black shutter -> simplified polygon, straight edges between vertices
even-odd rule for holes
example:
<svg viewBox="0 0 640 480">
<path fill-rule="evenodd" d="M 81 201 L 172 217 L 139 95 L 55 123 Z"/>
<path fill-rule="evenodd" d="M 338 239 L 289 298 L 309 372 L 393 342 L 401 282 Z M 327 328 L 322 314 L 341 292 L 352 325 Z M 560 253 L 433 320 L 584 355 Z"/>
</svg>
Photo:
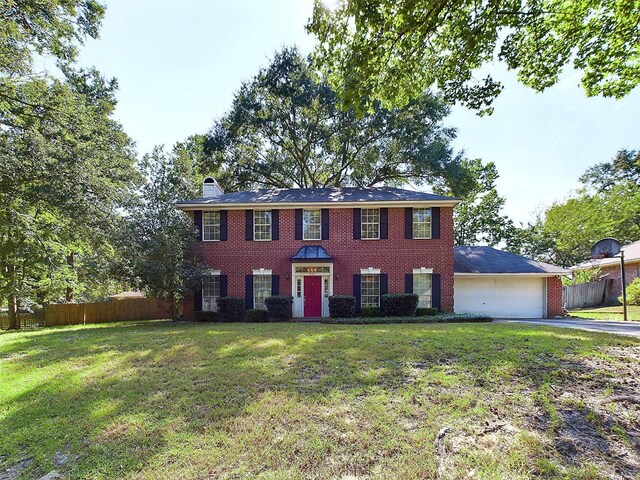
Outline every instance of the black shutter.
<svg viewBox="0 0 640 480">
<path fill-rule="evenodd" d="M 245 275 L 245 309 L 253 309 L 253 275 Z"/>
<path fill-rule="evenodd" d="M 295 240 L 302 240 L 303 238 L 303 209 L 295 209 Z"/>
<path fill-rule="evenodd" d="M 228 276 L 226 275 L 220 275 L 220 297 L 227 297 L 228 295 Z"/>
<path fill-rule="evenodd" d="M 379 213 L 380 211 L 380 238 L 383 239 L 388 239 L 388 208 L 380 208 Z"/>
<path fill-rule="evenodd" d="M 379 290 L 380 297 L 379 302 L 381 310 L 383 307 L 383 296 L 387 294 L 388 294 L 388 274 L 380 274 L 380 285 Z"/>
<path fill-rule="evenodd" d="M 279 240 L 279 210 L 273 210 L 271 211 L 272 221 L 272 240 Z"/>
<path fill-rule="evenodd" d="M 413 208 L 411 207 L 406 207 L 405 210 L 405 239 L 412 239 L 413 237 Z"/>
<path fill-rule="evenodd" d="M 220 213 L 220 241 L 227 241 L 228 239 L 228 211 L 226 210 L 221 210 Z"/>
<path fill-rule="evenodd" d="M 432 307 L 439 310 L 441 307 L 441 274 L 432 274 Z"/>
<path fill-rule="evenodd" d="M 198 312 L 202 311 L 202 289 L 201 289 L 194 291 L 194 311 Z"/>
<path fill-rule="evenodd" d="M 254 239 L 253 238 L 253 210 L 246 210 L 245 213 L 245 239 L 249 241 Z"/>
<path fill-rule="evenodd" d="M 432 238 L 435 239 L 439 239 L 440 237 L 440 207 L 434 207 L 431 209 L 432 217 Z"/>
<path fill-rule="evenodd" d="M 353 211 L 353 238 L 356 239 L 361 239 L 361 209 L 359 208 L 354 208 Z"/>
<path fill-rule="evenodd" d="M 414 293 L 413 290 L 413 274 L 405 274 L 405 293 Z"/>
<path fill-rule="evenodd" d="M 197 241 L 201 241 L 203 237 L 202 236 L 202 210 L 195 210 L 194 213 L 194 224 L 196 228 L 197 232 L 196 231 L 195 237 Z"/>
<path fill-rule="evenodd" d="M 353 274 L 353 295 L 355 298 L 355 313 L 358 314 L 361 312 L 361 275 L 357 274 Z"/>
<path fill-rule="evenodd" d="M 274 296 L 279 295 L 280 277 L 279 275 L 272 275 L 272 282 L 271 295 Z"/>
<path fill-rule="evenodd" d="M 329 209 L 322 209 L 321 212 L 321 239 L 324 240 L 329 240 Z"/>
</svg>

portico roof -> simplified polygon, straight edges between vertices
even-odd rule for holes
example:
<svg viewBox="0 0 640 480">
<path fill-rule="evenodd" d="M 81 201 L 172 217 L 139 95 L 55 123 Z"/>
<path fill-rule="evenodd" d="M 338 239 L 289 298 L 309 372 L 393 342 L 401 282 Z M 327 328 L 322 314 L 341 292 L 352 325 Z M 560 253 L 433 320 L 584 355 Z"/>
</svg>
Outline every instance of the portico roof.
<svg viewBox="0 0 640 480">
<path fill-rule="evenodd" d="M 293 262 L 333 262 L 333 257 L 327 253 L 327 252 L 322 246 L 316 245 L 302 246 L 295 255 L 289 259 Z"/>
</svg>

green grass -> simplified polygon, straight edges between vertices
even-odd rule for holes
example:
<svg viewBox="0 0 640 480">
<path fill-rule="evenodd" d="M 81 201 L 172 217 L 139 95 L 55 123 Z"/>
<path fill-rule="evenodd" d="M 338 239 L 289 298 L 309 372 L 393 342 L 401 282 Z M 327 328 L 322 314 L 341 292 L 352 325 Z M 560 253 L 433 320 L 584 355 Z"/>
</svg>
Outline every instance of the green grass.
<svg viewBox="0 0 640 480">
<path fill-rule="evenodd" d="M 582 415 L 576 397 L 589 402 L 629 387 L 615 383 L 615 374 L 638 375 L 640 341 L 610 335 L 518 324 L 385 325 L 261 324 L 196 324 L 149 322 L 51 328 L 34 331 L 0 334 L 0 472 L 22 460 L 32 460 L 21 472 L 21 478 L 37 478 L 56 468 L 67 478 L 254 478 L 275 479 L 318 478 L 436 478 L 465 478 L 472 469 L 477 479 L 606 478 L 615 470 L 608 453 L 581 448 L 572 454 L 559 439 L 568 435 L 567 414 Z M 638 422 L 637 413 L 618 403 L 598 412 L 602 438 L 613 449 L 626 449 L 626 460 L 638 460 L 638 445 L 629 445 L 630 432 Z M 447 426 L 442 457 L 435 455 L 436 433 Z M 62 466 L 56 466 L 53 459 L 62 452 L 70 459 Z"/>
<path fill-rule="evenodd" d="M 606 307 L 593 307 L 585 309 L 575 310 L 569 311 L 570 315 L 577 317 L 600 320 L 610 320 L 623 321 L 623 306 L 608 306 Z M 628 320 L 640 321 L 640 306 L 627 306 Z"/>
</svg>

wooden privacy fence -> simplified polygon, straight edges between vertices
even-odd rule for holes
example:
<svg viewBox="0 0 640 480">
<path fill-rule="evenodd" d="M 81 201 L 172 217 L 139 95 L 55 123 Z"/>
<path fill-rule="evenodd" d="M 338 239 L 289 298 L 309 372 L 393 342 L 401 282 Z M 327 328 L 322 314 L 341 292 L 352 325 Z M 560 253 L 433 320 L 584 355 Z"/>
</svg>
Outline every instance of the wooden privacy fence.
<svg viewBox="0 0 640 480">
<path fill-rule="evenodd" d="M 136 299 L 127 299 L 104 302 L 77 304 L 54 304 L 46 306 L 44 316 L 46 326 L 104 323 L 131 320 L 148 320 L 168 317 L 168 305 L 164 301 L 154 298 L 138 298 Z"/>
<path fill-rule="evenodd" d="M 583 308 L 602 304 L 608 296 L 612 286 L 613 279 L 606 279 L 600 281 L 590 282 L 562 287 L 562 299 L 564 308 L 568 310 L 579 308 Z"/>
</svg>

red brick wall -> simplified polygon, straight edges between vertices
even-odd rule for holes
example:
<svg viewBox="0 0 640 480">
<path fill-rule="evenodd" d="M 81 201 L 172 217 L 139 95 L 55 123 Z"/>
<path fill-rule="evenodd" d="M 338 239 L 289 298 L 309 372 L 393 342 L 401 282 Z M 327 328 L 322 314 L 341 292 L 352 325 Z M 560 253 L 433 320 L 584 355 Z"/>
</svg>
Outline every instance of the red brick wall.
<svg viewBox="0 0 640 480">
<path fill-rule="evenodd" d="M 613 281 L 609 297 L 605 300 L 610 301 L 616 301 L 622 294 L 621 269 L 620 265 L 619 265 L 602 268 L 602 274 L 607 276 L 604 278 L 612 279 Z M 631 264 L 625 263 L 625 278 L 627 287 L 635 278 L 640 277 L 640 263 L 635 263 Z"/>
<path fill-rule="evenodd" d="M 441 310 L 453 312 L 453 209 L 442 207 L 440 211 L 441 239 L 418 240 L 404 239 L 404 208 L 388 208 L 388 240 L 353 240 L 353 208 L 330 209 L 329 240 L 311 241 L 294 240 L 294 209 L 280 210 L 280 240 L 264 242 L 245 241 L 245 210 L 229 210 L 228 215 L 228 242 L 200 242 L 209 268 L 221 270 L 222 274 L 228 275 L 228 296 L 245 297 L 245 276 L 251 274 L 253 269 L 262 268 L 273 270 L 273 275 L 280 275 L 280 293 L 291 294 L 291 268 L 290 258 L 304 245 L 322 245 L 334 259 L 334 294 L 352 294 L 352 274 L 359 274 L 361 268 L 373 267 L 388 275 L 389 293 L 404 292 L 405 274 L 411 273 L 413 268 L 424 267 L 433 268 L 435 273 L 441 274 Z M 193 314 L 192 298 L 185 302 L 184 314 L 189 319 Z"/>
<path fill-rule="evenodd" d="M 547 277 L 547 318 L 551 318 L 562 315 L 563 308 L 562 299 L 562 283 L 560 277 Z"/>
</svg>

